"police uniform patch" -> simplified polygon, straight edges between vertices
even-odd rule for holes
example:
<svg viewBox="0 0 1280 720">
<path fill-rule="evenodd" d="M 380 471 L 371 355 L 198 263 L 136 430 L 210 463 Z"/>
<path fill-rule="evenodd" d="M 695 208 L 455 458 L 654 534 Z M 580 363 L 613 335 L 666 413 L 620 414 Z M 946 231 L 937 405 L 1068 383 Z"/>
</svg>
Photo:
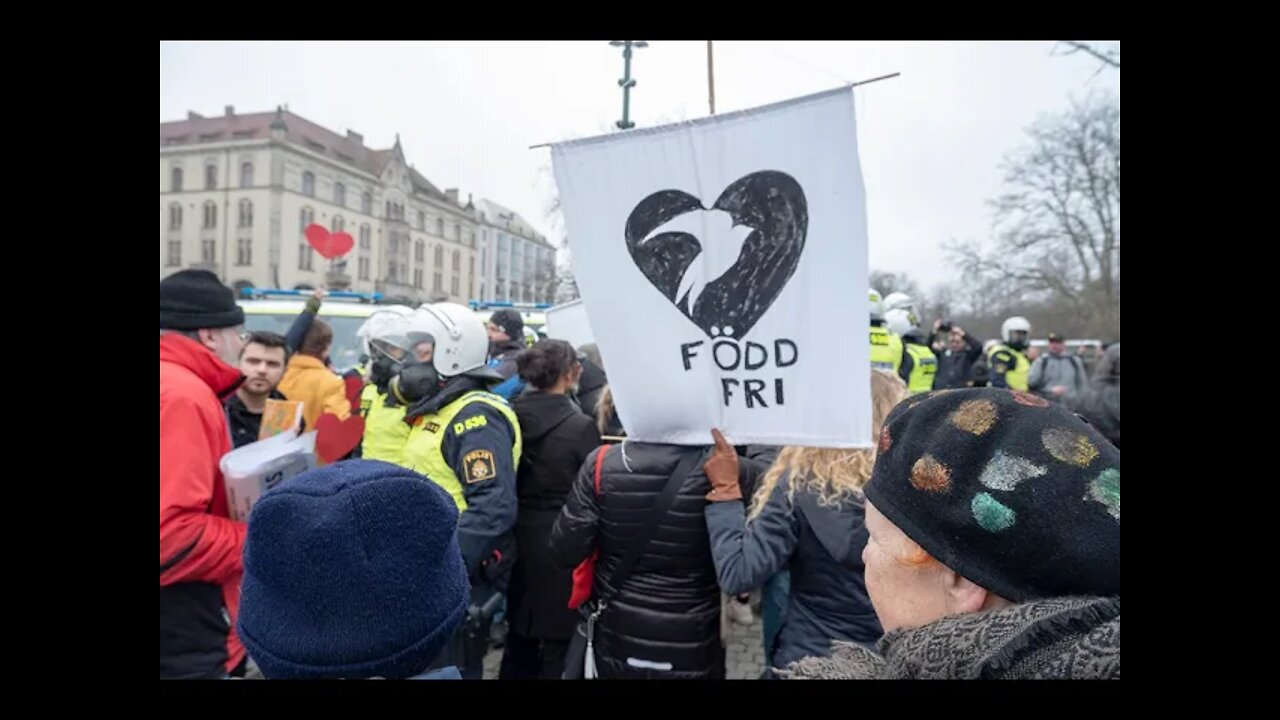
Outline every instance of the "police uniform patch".
<svg viewBox="0 0 1280 720">
<path fill-rule="evenodd" d="M 428 421 L 424 424 L 424 428 L 427 432 L 436 433 L 440 430 L 440 425 L 434 422 Z"/>
<path fill-rule="evenodd" d="M 487 450 L 474 450 L 465 455 L 463 463 L 466 470 L 466 483 L 471 484 L 496 477 L 496 463 L 492 453 Z"/>
</svg>

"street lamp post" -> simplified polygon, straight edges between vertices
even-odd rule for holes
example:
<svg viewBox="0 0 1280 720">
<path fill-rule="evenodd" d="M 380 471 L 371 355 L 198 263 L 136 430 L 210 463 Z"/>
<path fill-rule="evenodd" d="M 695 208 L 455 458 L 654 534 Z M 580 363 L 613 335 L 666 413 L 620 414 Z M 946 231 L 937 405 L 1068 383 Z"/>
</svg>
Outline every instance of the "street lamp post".
<svg viewBox="0 0 1280 720">
<path fill-rule="evenodd" d="M 611 46 L 623 48 L 624 66 L 624 77 L 617 82 L 623 90 L 623 115 L 621 120 L 616 123 L 617 127 L 624 130 L 632 128 L 636 125 L 629 119 L 630 101 L 630 91 L 637 83 L 631 76 L 631 70 L 632 48 L 643 48 L 648 47 L 647 41 L 610 41 Z"/>
</svg>

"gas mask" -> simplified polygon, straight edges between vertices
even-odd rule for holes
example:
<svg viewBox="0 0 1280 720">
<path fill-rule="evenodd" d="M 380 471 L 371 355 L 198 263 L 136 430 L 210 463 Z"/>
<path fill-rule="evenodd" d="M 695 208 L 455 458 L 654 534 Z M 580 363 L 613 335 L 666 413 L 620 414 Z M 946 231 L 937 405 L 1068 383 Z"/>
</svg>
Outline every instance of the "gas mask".
<svg viewBox="0 0 1280 720">
<path fill-rule="evenodd" d="M 413 362 L 402 367 L 398 376 L 392 379 L 390 387 L 396 398 L 407 406 L 411 406 L 423 400 L 435 396 L 440 390 L 440 376 L 432 363 L 425 363 Z"/>
</svg>

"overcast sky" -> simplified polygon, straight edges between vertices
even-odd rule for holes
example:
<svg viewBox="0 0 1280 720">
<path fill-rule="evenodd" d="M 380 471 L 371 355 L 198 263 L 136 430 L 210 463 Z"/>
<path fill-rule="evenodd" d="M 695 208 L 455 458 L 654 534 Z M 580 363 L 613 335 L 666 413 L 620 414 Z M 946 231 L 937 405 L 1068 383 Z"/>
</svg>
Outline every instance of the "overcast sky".
<svg viewBox="0 0 1280 720">
<path fill-rule="evenodd" d="M 621 117 L 622 52 L 603 41 L 483 42 L 161 42 L 160 47 L 160 121 L 184 119 L 189 109 L 210 116 L 233 104 L 239 113 L 262 112 L 287 103 L 291 111 L 338 133 L 355 130 L 374 148 L 390 147 L 398 131 L 408 161 L 439 187 L 454 187 L 511 207 L 555 240 L 564 234 L 546 212 L 553 188 L 548 149 L 528 150 L 529 145 L 604 133 Z M 855 90 L 860 154 L 867 189 L 871 268 L 909 273 L 928 288 L 953 278 L 939 248 L 945 240 L 987 237 L 992 222 L 985 201 L 1001 190 L 1001 156 L 1024 143 L 1023 127 L 1093 90 L 1119 92 L 1119 71 L 1107 70 L 1095 76 L 1099 63 L 1085 55 L 1051 56 L 1054 42 L 715 42 L 715 108 L 721 112 L 757 106 L 899 71 L 903 75 Z M 632 120 L 641 127 L 707 115 L 706 44 L 699 41 L 652 41 L 633 58 Z"/>
</svg>

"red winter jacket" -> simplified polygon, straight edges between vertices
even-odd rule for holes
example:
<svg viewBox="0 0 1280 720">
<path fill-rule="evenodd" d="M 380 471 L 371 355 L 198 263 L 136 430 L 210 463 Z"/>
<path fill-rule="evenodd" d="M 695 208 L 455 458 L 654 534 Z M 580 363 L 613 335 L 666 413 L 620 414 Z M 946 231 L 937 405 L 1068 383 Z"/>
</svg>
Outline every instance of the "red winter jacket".
<svg viewBox="0 0 1280 720">
<path fill-rule="evenodd" d="M 202 345 L 182 335 L 168 334 L 160 336 L 160 677 L 216 677 L 240 664 L 245 652 L 234 632 L 242 572 L 242 553 L 247 524 L 230 520 L 223 478 L 218 466 L 220 458 L 233 448 L 221 399 L 236 389 L 244 377 Z"/>
</svg>

